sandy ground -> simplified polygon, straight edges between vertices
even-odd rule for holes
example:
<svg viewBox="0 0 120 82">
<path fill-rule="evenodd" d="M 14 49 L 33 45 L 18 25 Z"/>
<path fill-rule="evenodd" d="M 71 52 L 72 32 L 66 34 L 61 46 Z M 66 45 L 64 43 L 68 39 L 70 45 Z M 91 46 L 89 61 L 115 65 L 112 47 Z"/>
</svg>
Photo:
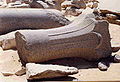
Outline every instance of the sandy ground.
<svg viewBox="0 0 120 82">
<path fill-rule="evenodd" d="M 99 8 L 101 9 L 105 9 L 109 10 L 116 11 L 120 12 L 120 0 L 97 0 L 101 3 L 99 3 Z"/>
<path fill-rule="evenodd" d="M 94 81 L 92 80 L 101 81 L 107 80 L 106 81 L 112 80 L 110 81 L 116 80 L 120 80 L 120 63 L 111 63 L 109 69 L 106 71 L 101 71 L 97 68 L 96 67 L 95 63 L 93 62 L 88 62 L 78 58 L 79 59 L 75 58 L 74 59 L 60 60 L 59 60 L 55 63 L 62 64 L 72 66 L 79 68 L 79 73 L 71 76 L 77 78 L 80 80 L 84 81 L 89 80 Z M 19 58 L 17 52 L 18 51 L 12 50 L 3 51 L 1 48 L 0 50 L 0 71 L 3 72 L 9 72 L 14 73 L 18 70 L 21 69 L 21 63 L 19 62 Z M 120 46 L 120 26 L 112 24 L 110 24 L 110 32 L 112 40 L 111 39 L 112 46 Z M 25 75 L 21 76 L 11 75 L 13 76 L 3 76 L 1 72 L 0 75 L 0 82 L 27 82 Z M 51 63 L 56 64 L 53 62 L 55 61 L 50 61 L 52 62 L 48 62 Z M 32 81 L 35 82 L 40 82 L 38 81 Z M 114 52 L 113 54 L 115 54 Z"/>
</svg>

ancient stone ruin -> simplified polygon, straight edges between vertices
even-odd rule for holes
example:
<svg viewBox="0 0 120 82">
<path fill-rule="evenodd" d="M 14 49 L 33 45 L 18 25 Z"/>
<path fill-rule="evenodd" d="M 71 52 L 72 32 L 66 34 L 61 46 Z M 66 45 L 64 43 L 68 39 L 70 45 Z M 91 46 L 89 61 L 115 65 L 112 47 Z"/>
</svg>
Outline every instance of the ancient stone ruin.
<svg viewBox="0 0 120 82">
<path fill-rule="evenodd" d="M 108 29 L 108 23 L 105 21 L 97 21 L 91 18 L 86 18 L 86 16 L 83 20 L 79 20 L 82 18 L 79 18 L 78 22 L 74 21 L 74 22 L 68 25 L 61 27 L 53 29 L 43 30 L 32 30 L 20 31 L 16 32 L 16 41 L 18 52 L 22 62 L 28 63 L 29 62 L 40 62 L 47 61 L 53 59 L 68 57 L 80 57 L 84 58 L 88 60 L 96 60 L 104 57 L 108 57 L 111 54 L 112 50 L 111 51 L 110 37 Z M 31 38 L 32 37 L 34 38 Z"/>
<path fill-rule="evenodd" d="M 118 63 L 120 62 L 120 57 L 119 52 L 114 55 L 113 56 L 113 52 L 119 51 L 120 47 L 112 46 L 111 39 L 110 31 L 110 27 L 111 23 L 114 24 L 120 25 L 120 13 L 116 11 L 101 9 L 99 9 L 100 0 L 0 0 L 0 45 L 1 47 L 0 52 L 0 58 L 2 53 L 4 53 L 10 50 L 16 51 L 15 58 L 13 53 L 10 57 L 15 63 L 17 60 L 17 64 L 21 69 L 18 70 L 18 68 L 12 70 L 12 72 L 7 71 L 3 71 L 4 67 L 0 69 L 0 76 L 5 77 L 13 77 L 17 76 L 18 77 L 26 75 L 25 79 L 29 82 L 35 82 L 37 78 L 37 80 L 44 81 L 45 79 L 49 80 L 58 78 L 60 80 L 63 76 L 63 78 L 67 77 L 72 77 L 76 74 L 79 74 L 73 78 L 78 81 L 78 76 L 80 76 L 80 72 L 80 68 L 86 68 L 79 65 L 77 66 L 72 60 L 73 65 L 69 64 L 70 59 L 78 58 L 93 64 L 89 67 L 87 69 L 91 67 L 98 68 L 102 71 L 108 71 L 109 63 L 113 62 Z M 12 67 L 12 62 L 8 59 L 5 59 L 10 63 Z M 59 64 L 62 63 L 58 60 L 64 60 L 61 62 L 68 64 Z M 0 61 L 0 66 L 4 63 Z M 0 78 L 0 82 L 3 82 Z M 76 61 L 78 63 L 82 63 Z M 69 62 L 64 62 L 67 61 Z"/>
</svg>

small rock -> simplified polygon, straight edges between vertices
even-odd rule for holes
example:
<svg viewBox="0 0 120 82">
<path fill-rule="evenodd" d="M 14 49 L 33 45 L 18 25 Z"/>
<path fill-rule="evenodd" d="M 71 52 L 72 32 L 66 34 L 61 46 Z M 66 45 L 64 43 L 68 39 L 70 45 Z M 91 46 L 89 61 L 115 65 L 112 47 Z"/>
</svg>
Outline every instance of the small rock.
<svg viewBox="0 0 120 82">
<path fill-rule="evenodd" d="M 26 73 L 26 69 L 24 68 L 22 68 L 22 69 L 16 72 L 15 75 L 20 76 Z"/>
<path fill-rule="evenodd" d="M 93 2 L 92 8 L 97 8 L 98 6 L 98 2 Z"/>
<path fill-rule="evenodd" d="M 15 39 L 6 39 L 8 40 L 3 40 L 2 43 L 2 48 L 3 50 L 7 50 L 12 48 L 16 48 L 16 43 Z"/>
<path fill-rule="evenodd" d="M 0 47 L 1 45 L 3 50 L 4 50 L 16 48 L 15 34 L 17 32 L 15 31 L 8 33 L 0 36 Z"/>
<path fill-rule="evenodd" d="M 117 63 L 120 63 L 120 55 L 116 54 L 114 57 L 114 61 Z"/>
<path fill-rule="evenodd" d="M 36 79 L 41 79 L 58 77 L 66 76 L 78 73 L 78 69 L 74 67 L 63 66 L 57 65 L 45 65 L 32 63 L 28 63 L 27 65 L 26 63 L 26 73 L 27 79 L 31 80 Z"/>
<path fill-rule="evenodd" d="M 1 73 L 5 76 L 11 76 L 15 74 L 11 72 L 10 72 L 3 72 Z"/>
<path fill-rule="evenodd" d="M 62 8 L 73 7 L 75 7 L 79 9 L 85 9 L 86 8 L 86 4 L 85 4 L 84 0 L 73 0 L 69 1 L 65 1 L 61 4 Z"/>
<path fill-rule="evenodd" d="M 61 5 L 62 8 L 65 8 L 73 6 L 72 2 L 70 1 L 64 1 Z"/>
<path fill-rule="evenodd" d="M 37 1 L 32 0 L 34 1 L 30 2 L 30 4 L 29 4 L 31 8 L 48 8 L 49 7 L 48 4 L 43 1 L 35 0 Z"/>
<path fill-rule="evenodd" d="M 108 68 L 108 67 L 105 62 L 99 62 L 98 64 L 98 68 L 102 71 L 106 71 Z"/>
<path fill-rule="evenodd" d="M 72 4 L 75 4 L 77 8 L 84 9 L 86 8 L 86 4 L 85 4 L 84 0 L 72 0 Z"/>
<path fill-rule="evenodd" d="M 4 8 L 7 7 L 7 3 L 6 5 L 5 3 L 1 5 L 0 8 Z"/>
<path fill-rule="evenodd" d="M 74 81 L 80 81 L 82 80 L 76 79 L 71 80 Z"/>
<path fill-rule="evenodd" d="M 80 10 L 75 8 L 67 7 L 65 13 L 64 13 L 66 17 L 68 15 L 77 16 L 79 15 L 83 12 L 81 11 Z"/>
</svg>

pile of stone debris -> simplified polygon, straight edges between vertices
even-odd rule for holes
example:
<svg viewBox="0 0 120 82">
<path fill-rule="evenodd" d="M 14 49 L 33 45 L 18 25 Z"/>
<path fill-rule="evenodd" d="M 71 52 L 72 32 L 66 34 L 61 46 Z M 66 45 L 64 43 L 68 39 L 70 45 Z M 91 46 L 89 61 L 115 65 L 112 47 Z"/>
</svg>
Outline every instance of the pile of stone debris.
<svg viewBox="0 0 120 82">
<path fill-rule="evenodd" d="M 120 12 L 108 10 L 102 10 L 101 8 L 100 13 L 101 17 L 98 18 L 101 20 L 106 20 L 110 23 L 120 25 Z"/>
<path fill-rule="evenodd" d="M 36 8 L 51 9 L 63 10 L 65 11 L 65 15 L 70 15 L 77 16 L 83 12 L 81 11 L 87 7 L 93 8 L 97 8 L 98 6 L 98 4 L 99 2 L 95 0 L 1 0 L 0 3 L 0 7 L 3 8 Z"/>
</svg>

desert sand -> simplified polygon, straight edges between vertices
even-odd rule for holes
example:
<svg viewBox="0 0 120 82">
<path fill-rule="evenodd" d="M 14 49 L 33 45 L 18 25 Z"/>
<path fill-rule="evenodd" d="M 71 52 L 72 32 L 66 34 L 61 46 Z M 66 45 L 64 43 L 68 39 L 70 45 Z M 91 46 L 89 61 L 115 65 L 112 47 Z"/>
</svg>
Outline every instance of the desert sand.
<svg viewBox="0 0 120 82">
<path fill-rule="evenodd" d="M 101 3 L 99 3 L 99 8 L 101 9 L 105 9 L 109 10 L 116 11 L 120 12 L 120 9 L 119 0 L 113 0 L 115 1 L 111 0 L 97 0 Z"/>
</svg>

